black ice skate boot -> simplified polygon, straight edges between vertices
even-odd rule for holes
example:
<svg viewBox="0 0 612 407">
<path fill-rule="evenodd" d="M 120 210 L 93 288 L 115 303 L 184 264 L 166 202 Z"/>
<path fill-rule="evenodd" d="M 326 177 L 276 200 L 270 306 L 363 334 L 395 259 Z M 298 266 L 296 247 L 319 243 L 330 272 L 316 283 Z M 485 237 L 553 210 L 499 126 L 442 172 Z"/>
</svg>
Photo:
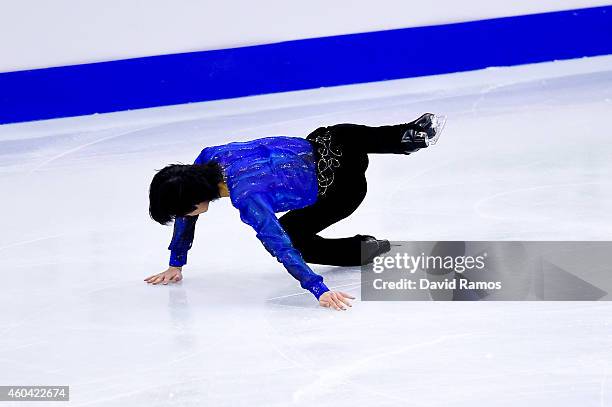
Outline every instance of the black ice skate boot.
<svg viewBox="0 0 612 407">
<path fill-rule="evenodd" d="M 446 122 L 446 116 L 442 115 L 437 115 L 430 113 L 424 114 L 414 121 L 408 124 L 408 128 L 402 137 L 401 143 L 405 145 L 404 153 L 409 154 L 423 148 L 436 144 Z"/>
<path fill-rule="evenodd" d="M 374 258 L 391 250 L 391 246 L 389 240 L 379 240 L 372 236 L 366 235 L 357 235 L 355 236 L 360 237 L 362 242 L 361 247 L 361 265 L 370 264 Z"/>
</svg>

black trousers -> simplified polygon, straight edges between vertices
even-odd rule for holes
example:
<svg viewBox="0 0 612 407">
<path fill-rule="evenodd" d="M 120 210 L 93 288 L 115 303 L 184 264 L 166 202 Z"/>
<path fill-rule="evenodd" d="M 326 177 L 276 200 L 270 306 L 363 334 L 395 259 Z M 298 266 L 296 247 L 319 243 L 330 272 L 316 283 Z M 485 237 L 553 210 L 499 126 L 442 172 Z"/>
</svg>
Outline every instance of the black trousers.
<svg viewBox="0 0 612 407">
<path fill-rule="evenodd" d="M 368 166 L 368 154 L 377 153 L 407 154 L 405 144 L 401 143 L 402 136 L 410 124 L 374 127 L 351 124 L 339 124 L 332 126 L 319 128 L 306 137 L 313 145 L 317 167 L 318 185 L 318 199 L 313 205 L 303 208 L 289 211 L 280 218 L 280 223 L 288 234 L 293 244 L 301 253 L 306 262 L 320 264 L 340 266 L 355 266 L 361 264 L 361 242 L 365 236 L 357 235 L 351 237 L 330 239 L 318 235 L 322 230 L 352 214 L 366 197 L 367 185 L 365 173 Z"/>
</svg>

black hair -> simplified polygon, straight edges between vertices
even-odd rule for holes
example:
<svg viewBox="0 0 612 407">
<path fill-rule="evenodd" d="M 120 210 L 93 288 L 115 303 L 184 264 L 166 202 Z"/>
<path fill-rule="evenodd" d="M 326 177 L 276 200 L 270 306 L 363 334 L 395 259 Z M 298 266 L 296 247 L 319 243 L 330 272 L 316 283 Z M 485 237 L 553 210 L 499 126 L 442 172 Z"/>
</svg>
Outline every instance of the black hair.
<svg viewBox="0 0 612 407">
<path fill-rule="evenodd" d="M 223 174 L 220 166 L 214 162 L 209 162 L 205 164 L 193 164 L 189 165 L 179 164 L 170 164 L 156 173 L 151 182 L 149 192 L 149 213 L 152 219 L 161 224 L 165 225 L 177 216 L 184 216 L 196 209 L 196 205 L 205 201 L 212 201 L 218 199 L 220 195 L 218 184 L 223 181 Z"/>
</svg>

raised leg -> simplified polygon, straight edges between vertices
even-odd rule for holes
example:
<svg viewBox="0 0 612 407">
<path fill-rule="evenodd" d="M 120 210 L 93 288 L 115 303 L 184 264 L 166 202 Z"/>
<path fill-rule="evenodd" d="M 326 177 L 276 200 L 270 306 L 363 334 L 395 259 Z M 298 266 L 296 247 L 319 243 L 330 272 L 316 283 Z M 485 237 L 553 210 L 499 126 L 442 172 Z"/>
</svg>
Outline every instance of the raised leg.
<svg viewBox="0 0 612 407">
<path fill-rule="evenodd" d="M 346 149 L 368 154 L 375 153 L 409 154 L 436 143 L 445 124 L 445 116 L 426 113 L 410 123 L 374 127 L 370 126 L 351 124 L 340 124 L 328 127 L 323 129 L 332 133 L 336 142 L 342 144 Z"/>
</svg>

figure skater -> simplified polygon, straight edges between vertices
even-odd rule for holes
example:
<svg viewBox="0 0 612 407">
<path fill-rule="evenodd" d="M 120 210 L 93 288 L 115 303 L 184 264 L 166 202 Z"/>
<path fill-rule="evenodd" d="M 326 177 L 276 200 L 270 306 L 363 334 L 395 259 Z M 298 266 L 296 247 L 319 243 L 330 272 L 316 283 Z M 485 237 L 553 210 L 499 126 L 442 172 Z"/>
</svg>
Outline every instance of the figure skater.
<svg viewBox="0 0 612 407">
<path fill-rule="evenodd" d="M 163 225 L 174 220 L 174 231 L 169 248 L 170 252 L 169 268 L 163 272 L 144 279 L 151 284 L 165 284 L 182 280 L 182 267 L 186 264 L 188 251 L 192 245 L 196 222 L 199 216 L 208 210 L 209 203 L 219 198 L 229 197 L 234 207 L 238 209 L 241 220 L 255 229 L 256 235 L 269 253 L 282 263 L 289 273 L 300 282 L 302 288 L 311 292 L 323 307 L 344 311 L 354 297 L 340 291 L 330 291 L 320 275 L 313 272 L 306 263 L 340 266 L 356 266 L 370 263 L 377 256 L 390 250 L 389 241 L 366 235 L 332 239 L 319 236 L 321 231 L 352 214 L 364 199 L 367 188 L 365 172 L 368 166 L 368 154 L 410 154 L 436 143 L 445 122 L 445 117 L 427 113 L 410 123 L 376 127 L 351 124 L 341 124 L 318 128 L 304 139 L 296 137 L 271 137 L 204 148 L 192 165 L 172 164 L 157 172 L 152 180 L 149 193 L 151 218 Z M 289 211 L 278 219 L 274 213 Z"/>
</svg>

